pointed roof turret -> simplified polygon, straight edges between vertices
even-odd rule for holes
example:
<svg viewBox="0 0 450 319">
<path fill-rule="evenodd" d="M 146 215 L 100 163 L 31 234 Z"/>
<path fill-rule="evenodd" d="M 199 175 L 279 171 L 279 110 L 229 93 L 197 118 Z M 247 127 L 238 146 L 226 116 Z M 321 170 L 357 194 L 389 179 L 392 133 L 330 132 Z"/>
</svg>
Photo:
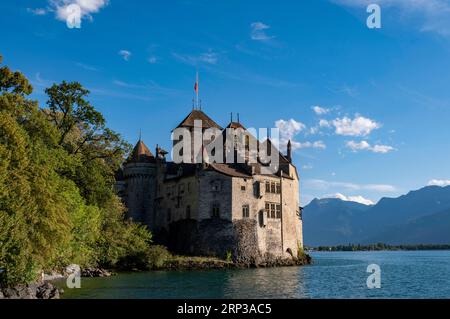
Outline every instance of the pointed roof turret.
<svg viewBox="0 0 450 319">
<path fill-rule="evenodd" d="M 154 161 L 155 159 L 154 155 L 152 154 L 150 150 L 141 139 L 140 139 L 134 148 L 130 155 L 128 159 L 128 162 L 145 162 Z"/>
</svg>

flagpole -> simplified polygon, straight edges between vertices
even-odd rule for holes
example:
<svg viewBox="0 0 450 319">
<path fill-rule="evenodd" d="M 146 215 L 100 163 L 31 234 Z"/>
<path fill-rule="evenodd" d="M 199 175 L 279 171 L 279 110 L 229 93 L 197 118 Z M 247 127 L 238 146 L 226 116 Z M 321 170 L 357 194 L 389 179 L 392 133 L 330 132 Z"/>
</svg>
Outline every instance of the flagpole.
<svg viewBox="0 0 450 319">
<path fill-rule="evenodd" d="M 197 85 L 196 96 L 196 106 L 198 110 L 199 108 L 199 81 L 198 70 L 196 73 L 196 81 Z"/>
</svg>

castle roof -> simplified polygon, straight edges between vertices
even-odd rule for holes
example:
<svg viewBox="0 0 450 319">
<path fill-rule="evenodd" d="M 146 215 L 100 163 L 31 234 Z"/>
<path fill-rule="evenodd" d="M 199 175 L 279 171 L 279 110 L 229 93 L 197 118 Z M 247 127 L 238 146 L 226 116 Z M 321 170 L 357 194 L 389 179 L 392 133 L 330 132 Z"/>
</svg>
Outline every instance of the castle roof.
<svg viewBox="0 0 450 319">
<path fill-rule="evenodd" d="M 246 130 L 244 126 L 241 123 L 237 122 L 230 122 L 227 126 L 226 128 L 238 129 L 240 128 L 244 130 Z"/>
<path fill-rule="evenodd" d="M 202 122 L 202 128 L 208 129 L 209 128 L 216 127 L 214 128 L 222 129 L 218 124 L 202 111 L 200 110 L 195 110 L 195 109 L 191 111 L 191 112 L 177 127 L 177 128 L 184 127 L 194 127 L 194 121 L 199 120 L 203 121 Z"/>
<path fill-rule="evenodd" d="M 139 140 L 138 142 L 131 153 L 128 159 L 128 162 L 150 162 L 155 160 L 154 156 L 149 149 L 142 140 Z"/>
</svg>

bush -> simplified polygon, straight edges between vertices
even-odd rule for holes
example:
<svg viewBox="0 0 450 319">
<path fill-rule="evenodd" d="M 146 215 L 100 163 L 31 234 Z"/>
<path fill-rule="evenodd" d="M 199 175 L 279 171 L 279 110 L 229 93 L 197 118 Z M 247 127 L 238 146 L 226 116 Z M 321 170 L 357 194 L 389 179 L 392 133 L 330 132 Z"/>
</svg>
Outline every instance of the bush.
<svg viewBox="0 0 450 319">
<path fill-rule="evenodd" d="M 147 253 L 147 268 L 151 270 L 153 269 L 157 269 L 162 268 L 169 259 L 171 256 L 170 252 L 163 246 L 156 245 L 150 247 Z"/>
</svg>

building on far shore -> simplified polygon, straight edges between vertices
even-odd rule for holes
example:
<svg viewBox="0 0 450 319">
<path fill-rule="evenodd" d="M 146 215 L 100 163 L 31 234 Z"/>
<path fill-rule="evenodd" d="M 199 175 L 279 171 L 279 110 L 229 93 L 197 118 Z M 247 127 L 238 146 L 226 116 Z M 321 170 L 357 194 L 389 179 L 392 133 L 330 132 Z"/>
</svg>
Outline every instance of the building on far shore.
<svg viewBox="0 0 450 319">
<path fill-rule="evenodd" d="M 235 261 L 254 264 L 266 263 L 274 260 L 295 258 L 303 247 L 302 222 L 299 201 L 299 178 L 296 166 L 292 163 L 291 146 L 289 141 L 286 155 L 281 154 L 267 139 L 264 143 L 258 142 L 258 147 L 270 147 L 278 156 L 278 165 L 275 172 L 267 173 L 259 162 L 250 164 L 246 159 L 243 163 L 223 163 L 211 162 L 202 156 L 199 163 L 177 163 L 166 160 L 167 152 L 157 146 L 153 154 L 140 138 L 117 177 L 116 189 L 126 206 L 128 217 L 135 221 L 146 225 L 153 233 L 156 242 L 166 245 L 171 251 L 182 254 L 223 257 L 232 256 Z M 246 130 L 240 122 L 232 122 L 224 129 L 199 109 L 195 109 L 176 127 L 186 129 L 193 134 L 196 121 L 201 121 L 203 132 L 212 127 L 225 133 L 226 128 L 232 128 Z M 238 152 L 228 147 L 225 152 Z M 192 152 L 192 158 L 198 155 Z"/>
</svg>

